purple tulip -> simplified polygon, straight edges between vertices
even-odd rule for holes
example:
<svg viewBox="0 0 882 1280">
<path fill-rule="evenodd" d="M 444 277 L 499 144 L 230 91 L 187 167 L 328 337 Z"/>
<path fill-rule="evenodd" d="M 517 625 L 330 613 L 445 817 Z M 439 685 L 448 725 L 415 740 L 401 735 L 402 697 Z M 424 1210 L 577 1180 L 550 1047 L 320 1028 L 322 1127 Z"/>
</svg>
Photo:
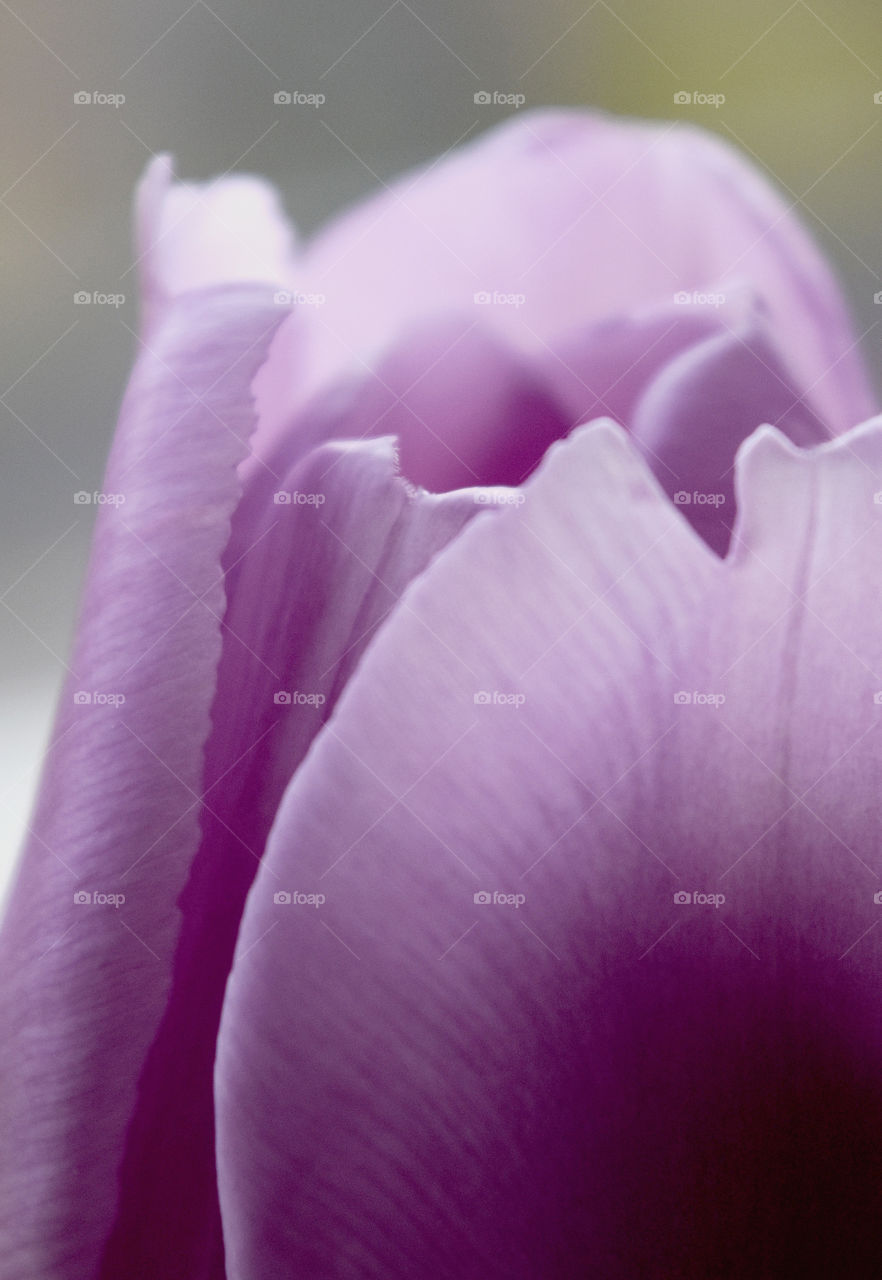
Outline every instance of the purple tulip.
<svg viewBox="0 0 882 1280">
<path fill-rule="evenodd" d="M 265 185 L 239 176 L 202 187 L 173 186 L 164 159 L 150 167 L 138 204 L 144 286 L 144 336 L 111 454 L 69 681 L 5 927 L 2 1035 L 4 1277 L 20 1280 L 379 1277 L 654 1280 L 875 1274 L 881 1241 L 882 1021 L 879 1017 L 882 639 L 876 622 L 882 522 L 882 436 L 850 327 L 829 270 L 780 197 L 728 147 L 700 132 L 573 113 L 528 114 L 359 205 L 299 249 Z"/>
</svg>

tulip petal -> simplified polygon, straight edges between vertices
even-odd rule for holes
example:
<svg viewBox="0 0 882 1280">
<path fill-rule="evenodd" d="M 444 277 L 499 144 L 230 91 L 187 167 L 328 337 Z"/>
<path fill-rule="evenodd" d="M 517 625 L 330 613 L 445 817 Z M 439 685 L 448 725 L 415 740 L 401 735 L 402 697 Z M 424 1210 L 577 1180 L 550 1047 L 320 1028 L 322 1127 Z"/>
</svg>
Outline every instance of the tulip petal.
<svg viewBox="0 0 882 1280">
<path fill-rule="evenodd" d="M 546 344 L 536 359 L 536 367 L 561 402 L 570 425 L 581 425 L 605 416 L 630 429 L 634 410 L 648 383 L 674 358 L 699 343 L 725 331 L 717 311 L 704 306 L 658 306 L 634 315 L 616 315 L 569 332 L 558 342 Z M 729 308 L 740 316 L 745 304 Z"/>
<path fill-rule="evenodd" d="M 355 359 L 372 361 L 401 333 L 428 317 L 450 311 L 470 314 L 524 351 L 535 352 L 590 323 L 673 300 L 676 294 L 754 288 L 764 301 L 778 342 L 819 414 L 838 433 L 874 413 L 874 404 L 837 286 L 825 262 L 783 199 L 739 153 L 715 136 L 689 126 L 614 119 L 597 113 L 547 111 L 524 113 L 426 169 L 408 175 L 329 225 L 307 251 L 308 286 L 327 298 L 316 323 L 309 326 L 309 366 L 317 383 L 335 377 Z M 315 389 L 297 382 L 297 395 Z"/>
<path fill-rule="evenodd" d="M 198 845 L 203 756 L 220 652 L 224 588 L 220 565 L 239 491 L 238 468 L 254 418 L 249 388 L 281 316 L 265 288 L 236 286 L 186 294 L 169 305 L 136 366 L 122 409 L 99 517 L 76 643 L 28 846 L 9 905 L 2 943 L 4 963 L 0 1044 L 5 1145 L 1 1193 L 4 1274 L 12 1279 L 94 1277 L 116 1211 L 117 1174 L 141 1070 L 168 996 L 180 919 L 176 903 Z"/>
<path fill-rule="evenodd" d="M 394 435 L 399 442 L 401 471 L 408 480 L 435 493 L 475 486 L 517 486 L 537 466 L 547 449 L 576 423 L 565 415 L 541 369 L 534 368 L 508 345 L 469 322 L 439 321 L 400 339 L 375 371 L 333 389 L 296 416 L 275 454 L 250 468 L 249 488 L 267 489 L 267 471 L 274 476 L 321 441 Z"/>
<path fill-rule="evenodd" d="M 190 1278 L 213 1231 L 220 1242 L 215 1169 L 212 1075 L 221 1005 L 246 895 L 259 866 L 267 833 L 283 792 L 371 640 L 407 585 L 484 505 L 476 501 L 505 495 L 474 491 L 438 496 L 414 492 L 397 476 L 394 444 L 387 439 L 323 446 L 293 468 L 277 494 L 251 491 L 236 514 L 227 560 L 224 641 L 205 763 L 202 842 L 179 902 L 183 917 L 173 990 L 142 1077 L 121 1175 L 121 1200 L 114 1237 L 106 1261 L 109 1276 L 125 1270 L 135 1257 L 146 1274 Z"/>
<path fill-rule="evenodd" d="M 136 201 L 136 232 L 144 307 L 150 317 L 170 299 L 192 290 L 233 283 L 258 282 L 272 285 L 277 289 L 290 289 L 299 270 L 295 234 L 271 185 L 253 176 L 237 174 L 201 184 L 175 182 L 172 161 L 168 155 L 159 155 L 148 165 L 138 189 Z"/>
<path fill-rule="evenodd" d="M 882 540 L 882 422 L 805 453 L 768 429 L 747 442 L 738 468 L 739 521 L 729 558 L 715 558 L 662 493 L 620 430 L 594 425 L 557 447 L 525 488 L 525 504 L 472 524 L 409 591 L 366 657 L 285 796 L 249 899 L 223 1011 L 216 1076 L 219 1183 L 230 1280 L 287 1270 L 338 1276 L 695 1278 L 713 1275 L 871 1274 L 879 1244 L 882 1033 L 876 1012 L 881 940 L 871 893 L 879 880 L 878 704 L 882 633 L 866 623 L 875 605 Z"/>
<path fill-rule="evenodd" d="M 735 327 L 725 326 L 722 331 L 695 343 L 665 364 L 646 387 L 627 424 L 663 488 L 683 510 L 685 517 L 719 555 L 727 551 L 736 509 L 734 486 L 735 456 L 740 445 L 762 424 L 771 424 L 803 447 L 825 441 L 828 431 L 796 389 L 761 318 L 756 315 Z"/>
</svg>

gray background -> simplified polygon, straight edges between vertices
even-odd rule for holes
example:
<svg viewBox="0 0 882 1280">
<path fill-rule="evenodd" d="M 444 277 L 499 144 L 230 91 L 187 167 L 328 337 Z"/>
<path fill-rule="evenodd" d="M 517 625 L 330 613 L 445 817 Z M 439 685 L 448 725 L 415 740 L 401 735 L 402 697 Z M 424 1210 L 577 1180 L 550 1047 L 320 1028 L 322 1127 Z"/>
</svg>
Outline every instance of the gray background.
<svg viewBox="0 0 882 1280">
<path fill-rule="evenodd" d="M 590 5 L 562 0 L 457 0 L 443 5 L 425 0 L 324 0 L 320 3 L 161 0 L 153 4 L 0 0 L 2 131 L 0 139 L 0 261 L 3 334 L 0 363 L 3 464 L 0 479 L 0 633 L 4 650 L 0 750 L 0 865 L 12 857 L 26 820 L 70 641 L 94 509 L 73 504 L 73 491 L 98 488 L 132 352 L 137 305 L 129 220 L 132 187 L 153 152 L 171 150 L 183 177 L 200 179 L 233 169 L 263 173 L 279 186 L 293 220 L 307 233 L 334 210 L 410 166 L 494 124 L 506 110 L 474 105 L 478 89 L 526 94 L 527 104 L 594 104 L 623 113 L 697 120 L 746 148 L 784 187 L 840 270 L 872 366 L 878 372 L 879 209 L 882 205 L 882 107 L 872 100 L 882 89 L 882 34 L 876 0 L 744 0 L 737 6 L 698 0 L 602 0 Z M 281 88 L 326 94 L 322 109 L 276 107 L 272 94 Z M 124 292 L 122 308 L 74 306 L 76 289 Z M 722 109 L 674 106 L 677 89 L 726 94 Z M 74 105 L 77 90 L 126 94 L 122 108 Z"/>
</svg>

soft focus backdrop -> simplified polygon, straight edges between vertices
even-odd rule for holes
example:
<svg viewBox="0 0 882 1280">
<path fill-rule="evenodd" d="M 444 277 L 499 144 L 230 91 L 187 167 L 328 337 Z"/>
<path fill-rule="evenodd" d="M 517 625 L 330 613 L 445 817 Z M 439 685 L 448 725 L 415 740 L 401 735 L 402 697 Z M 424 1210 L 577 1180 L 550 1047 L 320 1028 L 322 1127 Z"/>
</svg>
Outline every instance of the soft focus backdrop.
<svg viewBox="0 0 882 1280">
<path fill-rule="evenodd" d="M 202 179 L 231 170 L 259 172 L 275 182 L 304 234 L 344 204 L 408 167 L 477 134 L 517 108 L 476 100 L 476 95 L 523 95 L 526 109 L 546 104 L 596 105 L 616 112 L 699 122 L 743 147 L 780 183 L 838 267 L 878 385 L 882 287 L 882 31 L 877 0 L 743 0 L 736 6 L 699 0 L 610 1 L 534 0 L 324 0 L 320 3 L 242 0 L 158 0 L 142 6 L 129 1 L 0 0 L 2 132 L 0 139 L 0 261 L 3 332 L 0 365 L 3 465 L 0 480 L 0 632 L 3 646 L 0 757 L 0 867 L 9 865 L 25 827 L 68 651 L 95 507 L 74 501 L 75 492 L 97 490 L 134 346 L 137 310 L 129 211 L 133 186 L 152 153 L 171 150 L 182 177 Z M 322 107 L 276 104 L 279 91 L 325 95 Z M 122 304 L 74 302 L 77 291 L 126 296 Z M 676 94 L 713 96 L 716 104 L 675 101 Z"/>
</svg>

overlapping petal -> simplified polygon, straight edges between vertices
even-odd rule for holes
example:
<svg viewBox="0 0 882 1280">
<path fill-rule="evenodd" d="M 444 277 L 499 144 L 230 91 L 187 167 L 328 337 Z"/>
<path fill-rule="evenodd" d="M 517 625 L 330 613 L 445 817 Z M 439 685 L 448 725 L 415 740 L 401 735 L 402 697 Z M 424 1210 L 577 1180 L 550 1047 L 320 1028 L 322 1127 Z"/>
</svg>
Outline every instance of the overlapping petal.
<svg viewBox="0 0 882 1280">
<path fill-rule="evenodd" d="M 183 917 L 172 991 L 142 1077 L 121 1171 L 121 1201 L 106 1263 L 109 1276 L 124 1270 L 134 1256 L 149 1273 L 190 1280 L 216 1254 L 218 1271 L 221 1239 L 215 1176 L 212 1074 L 221 1004 L 246 894 L 260 863 L 266 837 L 281 796 L 370 641 L 409 583 L 485 504 L 495 494 L 474 491 L 438 496 L 412 491 L 397 475 L 395 449 L 389 439 L 324 446 L 293 467 L 277 494 L 251 492 L 236 517 L 233 537 L 226 554 L 228 605 L 202 788 L 202 840 L 179 901 Z"/>
<path fill-rule="evenodd" d="M 749 313 L 688 346 L 667 362 L 646 386 L 627 423 L 664 489 L 707 543 L 722 556 L 727 552 L 736 511 L 734 480 L 736 454 L 741 444 L 762 424 L 771 424 L 800 446 L 824 442 L 829 432 L 790 379 L 773 337 L 760 315 Z"/>
<path fill-rule="evenodd" d="M 176 901 L 198 844 L 202 757 L 216 681 L 225 594 L 220 562 L 239 495 L 238 472 L 254 417 L 249 388 L 281 315 L 266 290 L 253 285 L 190 292 L 169 306 L 140 357 L 129 386 L 107 474 L 78 634 L 33 826 L 5 921 L 0 1084 L 6 1149 L 1 1193 L 4 1271 L 13 1280 L 38 1276 L 93 1277 L 115 1213 L 118 1165 L 143 1063 L 167 998 L 180 917 Z"/>
<path fill-rule="evenodd" d="M 712 135 L 688 126 L 618 119 L 582 111 L 527 112 L 426 168 L 403 178 L 331 223 L 308 249 L 305 265 L 307 285 L 327 298 L 308 329 L 310 389 L 358 360 L 374 360 L 399 334 L 445 311 L 466 311 L 525 352 L 566 343 L 568 335 L 594 322 L 672 301 L 674 296 L 751 287 L 762 297 L 792 376 L 834 432 L 853 427 L 875 409 L 837 285 L 823 259 L 785 201 L 736 151 Z M 291 388 L 297 396 L 308 390 L 300 381 Z"/>
<path fill-rule="evenodd" d="M 395 342 L 377 367 L 330 389 L 292 419 L 290 430 L 267 459 L 250 470 L 249 489 L 262 493 L 311 448 L 323 441 L 395 435 L 399 443 L 402 473 L 411 481 L 436 493 L 478 485 L 517 485 L 534 469 L 550 445 L 566 434 L 574 422 L 559 401 L 543 370 L 471 321 L 450 320 L 433 323 Z"/>
<path fill-rule="evenodd" d="M 740 464 L 737 540 L 726 562 L 714 557 L 661 492 L 618 431 L 595 425 L 554 449 L 516 508 L 472 524 L 412 588 L 365 659 L 284 799 L 246 912 L 223 1016 L 216 1078 L 219 1172 L 229 1274 L 236 1279 L 288 1266 L 313 1274 L 535 1277 L 866 1273 L 879 1246 L 878 959 L 878 723 L 882 633 L 869 624 L 882 545 L 882 423 L 805 453 L 768 430 L 749 441 Z M 282 883 L 293 901 L 273 902 Z"/>
<path fill-rule="evenodd" d="M 871 618 L 882 531 L 882 424 L 802 452 L 871 413 L 870 396 L 834 280 L 784 202 L 726 145 L 690 129 L 554 112 L 527 115 L 354 208 L 301 253 L 269 187 L 250 177 L 176 186 L 163 156 L 147 172 L 138 203 L 147 335 L 111 460 L 83 616 L 49 767 L 6 929 L 1 1060 L 10 1149 L 1 1219 L 11 1280 L 148 1274 L 183 1280 L 266 1275 L 696 1276 L 864 1272 L 877 1258 L 880 1036 L 872 1008 L 877 912 L 882 637 Z M 521 492 L 462 487 L 521 483 L 578 421 L 601 412 L 628 427 L 593 426 L 554 448 Z M 400 438 L 402 471 L 443 498 L 400 480 L 388 434 Z M 259 411 L 255 454 L 245 463 L 254 389 Z M 278 297 L 302 288 L 284 325 Z"/>
</svg>

